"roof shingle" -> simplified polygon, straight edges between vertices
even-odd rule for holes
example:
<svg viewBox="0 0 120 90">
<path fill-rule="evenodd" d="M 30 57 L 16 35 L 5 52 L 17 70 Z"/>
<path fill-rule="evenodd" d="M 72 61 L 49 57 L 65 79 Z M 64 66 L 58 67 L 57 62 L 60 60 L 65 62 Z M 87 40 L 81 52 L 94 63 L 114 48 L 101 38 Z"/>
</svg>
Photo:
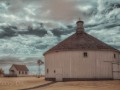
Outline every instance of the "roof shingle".
<svg viewBox="0 0 120 90">
<path fill-rule="evenodd" d="M 78 50 L 107 50 L 120 52 L 120 51 L 108 45 L 92 36 L 84 32 L 80 33 L 76 33 L 66 39 L 55 46 L 44 53 L 44 55 L 48 53 L 59 51 L 63 51 Z"/>
<path fill-rule="evenodd" d="M 20 65 L 15 64 L 11 65 L 13 66 L 19 71 L 29 71 L 26 65 Z"/>
</svg>

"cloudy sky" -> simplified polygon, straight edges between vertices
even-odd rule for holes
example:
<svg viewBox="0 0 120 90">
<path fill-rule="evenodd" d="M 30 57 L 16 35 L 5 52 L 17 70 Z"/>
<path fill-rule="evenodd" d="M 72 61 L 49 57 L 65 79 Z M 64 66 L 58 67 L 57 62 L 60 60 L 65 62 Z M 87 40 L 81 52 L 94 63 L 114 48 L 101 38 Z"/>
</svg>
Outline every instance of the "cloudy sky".
<svg viewBox="0 0 120 90">
<path fill-rule="evenodd" d="M 120 0 L 0 0 L 0 63 L 3 64 L 9 64 L 22 62 L 30 64 L 36 62 L 40 57 L 40 59 L 44 59 L 43 54 L 44 52 L 69 36 L 75 32 L 75 23 L 80 17 L 84 22 L 85 31 L 90 34 L 108 44 L 120 50 Z"/>
</svg>

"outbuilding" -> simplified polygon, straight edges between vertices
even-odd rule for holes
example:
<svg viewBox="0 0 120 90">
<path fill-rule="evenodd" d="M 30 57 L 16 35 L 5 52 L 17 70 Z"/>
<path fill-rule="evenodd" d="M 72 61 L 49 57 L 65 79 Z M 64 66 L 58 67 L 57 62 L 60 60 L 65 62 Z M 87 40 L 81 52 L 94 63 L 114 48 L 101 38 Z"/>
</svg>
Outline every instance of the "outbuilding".
<svg viewBox="0 0 120 90">
<path fill-rule="evenodd" d="M 9 70 L 9 74 L 12 76 L 27 76 L 28 75 L 28 71 L 29 71 L 26 65 L 23 65 L 13 64 Z"/>
<path fill-rule="evenodd" d="M 115 79 L 120 79 L 120 67 L 119 60 L 120 62 L 119 54 L 120 56 L 120 51 L 107 44 L 88 34 L 84 31 L 84 25 L 83 27 L 84 22 L 80 20 L 76 22 L 77 27 L 76 28 L 76 32 L 72 35 L 66 39 L 55 46 L 44 53 L 45 59 L 45 78 L 46 80 L 59 81 L 78 80 L 98 80 Z"/>
</svg>

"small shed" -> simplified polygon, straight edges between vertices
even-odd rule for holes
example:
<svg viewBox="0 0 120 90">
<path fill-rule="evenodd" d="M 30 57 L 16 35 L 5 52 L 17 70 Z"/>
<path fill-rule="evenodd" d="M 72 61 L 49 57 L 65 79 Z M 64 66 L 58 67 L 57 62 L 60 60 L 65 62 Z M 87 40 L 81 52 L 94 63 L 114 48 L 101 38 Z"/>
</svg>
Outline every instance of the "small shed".
<svg viewBox="0 0 120 90">
<path fill-rule="evenodd" d="M 27 76 L 29 71 L 26 65 L 20 65 L 14 64 L 10 67 L 9 72 L 9 74 L 15 76 L 13 75 L 20 76 Z"/>
</svg>

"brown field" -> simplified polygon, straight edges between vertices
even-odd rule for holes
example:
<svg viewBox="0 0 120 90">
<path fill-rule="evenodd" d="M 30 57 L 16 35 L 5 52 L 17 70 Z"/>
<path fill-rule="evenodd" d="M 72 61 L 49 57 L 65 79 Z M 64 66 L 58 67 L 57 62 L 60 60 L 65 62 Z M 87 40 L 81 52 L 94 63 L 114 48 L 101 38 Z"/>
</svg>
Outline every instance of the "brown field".
<svg viewBox="0 0 120 90">
<path fill-rule="evenodd" d="M 42 78 L 32 77 L 10 77 L 12 78 L 8 77 L 2 77 L 4 78 L 0 78 L 0 90 L 19 90 L 20 89 L 32 87 L 40 85 L 46 83 L 46 82 L 42 76 Z"/>
<path fill-rule="evenodd" d="M 31 89 L 34 90 L 120 90 L 120 81 L 75 81 L 71 82 L 59 82 L 49 86 L 39 89 Z"/>
<path fill-rule="evenodd" d="M 52 83 L 48 81 L 45 81 L 43 77 L 42 78 L 30 77 L 19 77 L 17 78 L 0 78 L 0 90 L 17 90 L 21 89 L 32 90 L 120 90 L 120 82 L 119 80 L 103 81 L 78 81 L 64 82 L 60 82 Z M 27 88 L 29 89 L 26 89 Z"/>
</svg>

